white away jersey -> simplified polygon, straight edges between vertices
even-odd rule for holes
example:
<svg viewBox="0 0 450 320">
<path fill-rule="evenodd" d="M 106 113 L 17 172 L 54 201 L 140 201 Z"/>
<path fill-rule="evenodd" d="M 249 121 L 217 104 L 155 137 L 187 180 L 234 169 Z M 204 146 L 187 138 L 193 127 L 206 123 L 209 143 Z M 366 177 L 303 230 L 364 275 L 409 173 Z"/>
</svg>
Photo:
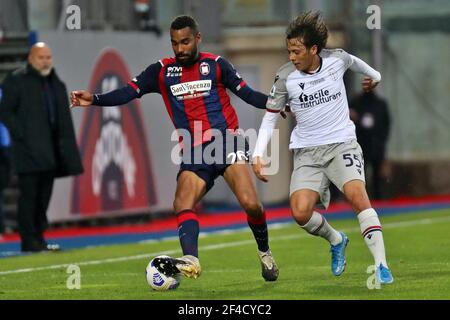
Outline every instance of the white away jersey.
<svg viewBox="0 0 450 320">
<path fill-rule="evenodd" d="M 349 111 L 345 87 L 343 80 L 343 75 L 353 62 L 352 56 L 340 49 L 323 49 L 319 55 L 321 59 L 321 64 L 318 71 L 312 75 L 297 70 L 294 65 L 290 62 L 282 66 L 277 73 L 267 104 L 267 111 L 277 112 L 285 108 L 285 104 L 289 104 L 291 111 L 295 117 L 297 123 L 291 134 L 289 149 L 324 145 L 332 143 L 345 142 L 356 138 L 355 127 L 349 116 Z"/>
</svg>

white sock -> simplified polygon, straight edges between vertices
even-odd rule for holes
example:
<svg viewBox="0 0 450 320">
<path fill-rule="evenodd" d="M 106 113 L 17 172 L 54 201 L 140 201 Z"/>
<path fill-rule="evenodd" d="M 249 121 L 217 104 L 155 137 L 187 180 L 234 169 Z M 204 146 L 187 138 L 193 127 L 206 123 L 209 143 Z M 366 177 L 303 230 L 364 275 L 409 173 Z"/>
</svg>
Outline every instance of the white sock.
<svg viewBox="0 0 450 320">
<path fill-rule="evenodd" d="M 319 213 L 314 211 L 310 219 L 306 224 L 301 227 L 309 233 L 316 236 L 319 236 L 327 240 L 333 246 L 338 244 L 342 242 L 342 237 L 340 233 L 330 226 L 324 217 Z"/>
<path fill-rule="evenodd" d="M 379 220 L 376 212 L 373 208 L 369 208 L 360 212 L 357 216 L 359 221 L 361 232 L 366 243 L 370 251 L 374 258 L 375 264 L 377 267 L 382 263 L 386 267 L 388 267 L 386 260 L 384 243 L 383 238 L 381 224 Z"/>
</svg>

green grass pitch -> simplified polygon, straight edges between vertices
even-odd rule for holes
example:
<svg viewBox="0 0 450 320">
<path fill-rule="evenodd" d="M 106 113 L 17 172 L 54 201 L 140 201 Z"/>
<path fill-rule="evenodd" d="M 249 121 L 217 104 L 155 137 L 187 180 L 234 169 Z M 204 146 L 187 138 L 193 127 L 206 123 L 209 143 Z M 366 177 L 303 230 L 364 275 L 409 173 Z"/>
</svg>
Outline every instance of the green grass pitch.
<svg viewBox="0 0 450 320">
<path fill-rule="evenodd" d="M 381 216 L 388 261 L 396 282 L 378 289 L 369 290 L 366 284 L 370 275 L 365 271 L 372 262 L 372 258 L 360 234 L 357 219 L 341 220 L 329 220 L 334 227 L 347 232 L 351 242 L 347 248 L 347 269 L 339 278 L 331 274 L 329 247 L 325 240 L 309 235 L 293 223 L 270 226 L 270 245 L 280 269 L 279 279 L 275 282 L 266 282 L 262 279 L 255 243 L 249 229 L 227 233 L 211 234 L 199 239 L 199 249 L 203 272 L 199 279 L 183 279 L 177 291 L 157 292 L 150 289 L 145 280 L 145 268 L 150 258 L 158 254 L 167 253 L 174 256 L 180 256 L 178 239 L 153 242 L 87 248 L 56 253 L 46 253 L 0 259 L 0 300 L 15 299 L 98 299 L 201 300 L 244 299 L 254 300 L 357 299 L 450 299 L 450 209 L 385 216 Z M 71 275 L 66 271 L 69 264 L 78 264 L 81 274 L 80 289 L 67 289 L 67 281 Z"/>
</svg>

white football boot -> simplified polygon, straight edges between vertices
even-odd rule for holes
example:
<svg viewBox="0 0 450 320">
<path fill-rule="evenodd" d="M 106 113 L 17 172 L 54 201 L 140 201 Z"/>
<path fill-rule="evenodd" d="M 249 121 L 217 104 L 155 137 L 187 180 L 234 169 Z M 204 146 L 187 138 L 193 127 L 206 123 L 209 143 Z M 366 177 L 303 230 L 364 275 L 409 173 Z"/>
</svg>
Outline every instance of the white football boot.
<svg viewBox="0 0 450 320">
<path fill-rule="evenodd" d="M 263 278 L 267 281 L 276 281 L 278 277 L 279 273 L 279 271 L 270 249 L 268 251 L 264 252 L 262 252 L 258 250 L 258 255 L 260 259 L 262 270 L 262 274 Z"/>
</svg>

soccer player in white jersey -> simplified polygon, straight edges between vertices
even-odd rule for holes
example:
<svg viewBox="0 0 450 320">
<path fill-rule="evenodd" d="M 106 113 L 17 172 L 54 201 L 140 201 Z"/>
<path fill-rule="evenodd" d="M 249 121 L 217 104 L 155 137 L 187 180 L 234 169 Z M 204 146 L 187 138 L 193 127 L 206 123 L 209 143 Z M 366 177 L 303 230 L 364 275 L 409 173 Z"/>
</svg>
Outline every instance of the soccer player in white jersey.
<svg viewBox="0 0 450 320">
<path fill-rule="evenodd" d="M 380 73 L 358 58 L 340 49 L 329 50 L 325 48 L 328 32 L 319 12 L 307 12 L 297 17 L 289 26 L 286 33 L 287 47 L 290 61 L 279 69 L 267 103 L 267 110 L 261 124 L 258 138 L 253 155 L 253 168 L 256 175 L 260 180 L 267 182 L 268 178 L 264 174 L 262 157 L 276 124 L 278 113 L 288 104 L 296 120 L 296 125 L 292 132 L 289 147 L 293 152 L 294 166 L 290 186 L 290 204 L 293 216 L 297 223 L 309 233 L 326 239 L 331 244 L 331 268 L 334 275 L 341 275 L 346 266 L 345 250 L 349 240 L 345 233 L 336 231 L 314 207 L 326 209 L 330 201 L 329 184 L 333 183 L 343 192 L 357 215 L 363 237 L 375 261 L 377 279 L 382 284 L 393 283 L 393 277 L 386 261 L 384 244 L 381 225 L 376 212 L 372 207 L 365 187 L 364 164 L 362 152 L 355 135 L 355 127 L 349 116 L 349 111 L 343 77 L 347 69 L 366 75 L 362 84 L 364 90 L 372 90 L 381 79 Z"/>
</svg>

